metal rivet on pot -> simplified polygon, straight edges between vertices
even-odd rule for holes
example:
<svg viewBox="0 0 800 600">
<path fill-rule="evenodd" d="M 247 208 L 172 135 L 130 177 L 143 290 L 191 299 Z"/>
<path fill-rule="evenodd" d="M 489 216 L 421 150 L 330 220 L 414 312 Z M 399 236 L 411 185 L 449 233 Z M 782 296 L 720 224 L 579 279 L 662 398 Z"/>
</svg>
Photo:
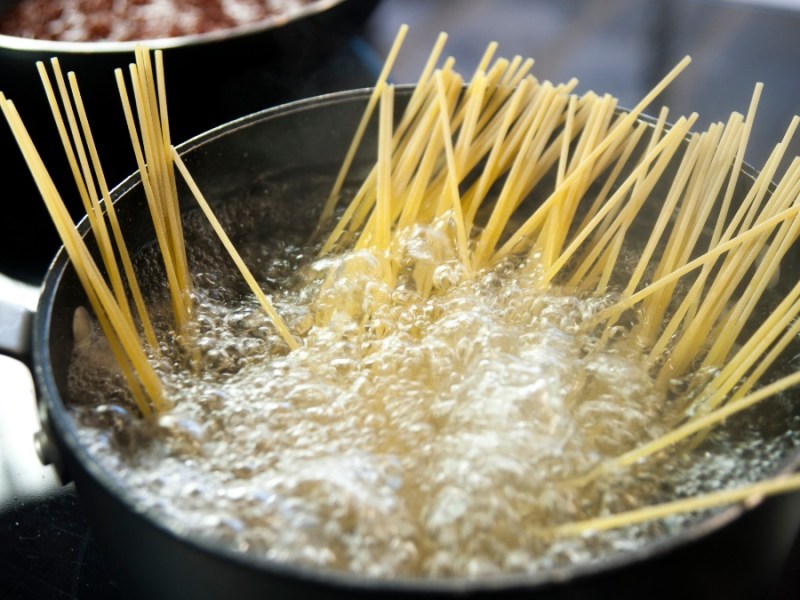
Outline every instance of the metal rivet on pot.
<svg viewBox="0 0 800 600">
<path fill-rule="evenodd" d="M 54 464 L 56 457 L 56 451 L 46 432 L 41 430 L 34 433 L 34 444 L 37 455 L 42 464 L 46 466 Z"/>
</svg>

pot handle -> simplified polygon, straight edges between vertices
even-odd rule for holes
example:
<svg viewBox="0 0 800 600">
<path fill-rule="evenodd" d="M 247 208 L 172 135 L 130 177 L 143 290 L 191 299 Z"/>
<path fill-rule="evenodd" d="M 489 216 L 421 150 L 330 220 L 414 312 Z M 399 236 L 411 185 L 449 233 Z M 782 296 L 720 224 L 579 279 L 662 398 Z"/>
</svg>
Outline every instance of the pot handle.
<svg viewBox="0 0 800 600">
<path fill-rule="evenodd" d="M 46 465 L 36 451 L 38 438 L 47 445 L 49 441 L 41 439 L 44 435 L 40 418 L 37 414 L 34 383 L 27 365 L 13 357 L 0 354 L 0 373 L 5 394 L 0 399 L 0 466 L 3 482 L 0 486 L 0 507 L 6 504 L 15 505 L 26 500 L 48 496 L 63 486 L 65 481 L 57 463 L 52 466 Z"/>
<path fill-rule="evenodd" d="M 38 287 L 13 279 L 0 273 L 0 350 L 21 357 L 28 358 L 30 351 L 32 317 L 36 309 L 40 292 Z"/>
<path fill-rule="evenodd" d="M 22 370 L 30 369 L 31 357 L 32 319 L 35 312 L 40 294 L 40 288 L 20 281 L 0 273 L 0 353 L 9 355 L 0 364 L 3 374 L 16 373 Z M 57 449 L 48 432 L 49 428 L 47 412 L 43 404 L 38 407 L 40 430 L 33 432 L 32 447 L 43 466 L 53 466 L 62 484 L 69 482 L 70 478 L 64 469 Z M 30 393 L 21 395 L 29 396 L 32 401 L 36 402 L 34 386 L 30 381 Z M 17 459 L 27 460 L 27 454 Z M 16 449 L 22 454 L 21 448 Z M 49 478 L 44 478 L 49 484 Z"/>
</svg>

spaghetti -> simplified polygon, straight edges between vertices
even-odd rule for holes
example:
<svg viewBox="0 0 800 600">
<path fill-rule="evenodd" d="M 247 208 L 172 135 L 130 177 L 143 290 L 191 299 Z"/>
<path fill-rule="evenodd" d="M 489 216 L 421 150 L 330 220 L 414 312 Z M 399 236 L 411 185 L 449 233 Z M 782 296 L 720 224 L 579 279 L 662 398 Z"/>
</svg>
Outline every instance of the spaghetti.
<svg viewBox="0 0 800 600">
<path fill-rule="evenodd" d="M 771 290 L 780 265 L 800 234 L 800 161 L 769 189 L 799 120 L 794 120 L 757 177 L 748 180 L 740 174 L 762 87 L 756 85 L 748 111 L 696 133 L 696 113 L 670 122 L 666 108 L 650 123 L 641 115 L 690 61 L 686 57 L 631 110 L 622 110 L 611 95 L 576 94 L 577 80 L 555 85 L 532 76 L 533 60 L 495 58 L 497 44 L 490 44 L 468 82 L 442 57 L 446 36 L 439 36 L 411 94 L 401 99 L 388 77 L 408 28 L 399 32 L 310 235 L 311 264 L 294 264 L 305 287 L 279 291 L 293 318 L 285 322 L 222 227 L 170 139 L 162 57 L 140 48 L 129 72 L 133 101 L 121 70 L 117 82 L 169 290 L 175 340 L 198 353 L 215 342 L 191 338 L 205 305 L 198 308 L 178 200 L 178 172 L 279 338 L 255 366 L 224 366 L 236 374 L 233 380 L 309 404 L 308 416 L 367 408 L 334 426 L 320 417 L 315 428 L 363 426 L 368 466 L 334 443 L 334 448 L 358 463 L 350 474 L 371 472 L 380 479 L 395 468 L 379 462 L 397 446 L 425 463 L 414 451 L 430 447 L 445 471 L 454 460 L 431 433 L 439 427 L 453 443 L 481 440 L 477 432 L 446 429 L 452 423 L 485 421 L 503 434 L 491 443 L 517 451 L 538 436 L 569 448 L 568 413 L 587 430 L 573 464 L 551 466 L 557 458 L 547 454 L 548 473 L 563 497 L 552 502 L 514 461 L 479 451 L 468 466 L 478 490 L 499 470 L 513 493 L 496 501 L 509 519 L 536 514 L 544 521 L 512 527 L 486 534 L 514 540 L 513 552 L 559 537 L 622 527 L 800 487 L 797 475 L 744 485 L 731 491 L 699 494 L 643 508 L 616 501 L 610 518 L 597 487 L 663 463 L 665 456 L 681 458 L 724 421 L 796 386 L 798 373 L 763 382 L 800 331 L 800 283 L 780 298 Z M 158 348 L 174 353 L 152 324 L 111 203 L 74 76 L 69 74 L 71 96 L 55 62 L 56 88 L 40 68 L 60 134 L 94 233 L 108 283 L 73 225 L 11 101 L 0 100 L 140 413 L 151 418 L 136 426 L 178 427 L 166 415 L 173 402 L 163 393 Z M 424 573 L 437 575 L 446 563 L 430 539 L 459 547 L 473 529 L 447 512 L 453 505 L 481 501 L 480 493 L 465 501 L 460 491 L 411 471 L 409 476 L 434 499 L 406 496 L 386 504 L 408 506 L 429 555 L 403 555 L 399 573 L 417 560 Z M 304 412 L 295 412 L 299 423 L 272 432 L 271 442 L 298 461 L 289 474 L 266 467 L 256 475 L 277 481 L 281 491 L 310 487 L 315 502 L 330 470 L 294 453 L 311 433 Z M 633 385 L 649 401 L 627 422 L 637 434 L 615 425 L 614 409 L 638 398 L 618 398 L 601 372 L 608 364 L 634 366 Z M 376 127 L 376 157 L 367 176 L 350 191 L 349 175 L 371 124 Z M 401 432 L 390 427 L 429 403 L 437 407 Z M 541 351 L 551 342 L 568 364 L 566 378 Z M 494 388 L 506 384 L 496 373 L 520 383 L 507 406 Z M 463 340 L 458 323 L 481 342 L 481 356 Z M 444 355 L 447 370 L 408 351 L 416 347 L 423 356 Z M 487 404 L 454 376 L 456 372 L 493 400 Z M 301 547 L 298 557 L 327 557 L 323 549 Z M 541 388 L 569 389 L 579 390 L 541 399 Z M 761 324 L 755 316 L 766 301 L 775 305 Z M 531 371 L 555 371 L 556 381 L 531 377 Z M 341 551 L 348 556 L 371 551 L 369 544 Z M 307 468 L 312 472 L 302 486 L 291 477 Z M 741 204 L 733 205 L 736 186 L 747 186 Z M 526 428 L 523 446 L 517 446 L 516 424 Z M 241 431 L 247 453 L 257 444 Z M 388 531 L 386 547 L 405 532 Z M 374 394 L 385 386 L 394 390 L 388 399 Z M 194 457 L 196 439 L 180 450 Z M 588 513 L 561 507 L 591 505 Z M 144 486 L 148 474 L 132 473 Z M 263 518 L 281 519 L 281 509 Z M 469 399 L 462 407 L 454 391 Z M 405 396 L 426 399 L 419 406 Z"/>
</svg>

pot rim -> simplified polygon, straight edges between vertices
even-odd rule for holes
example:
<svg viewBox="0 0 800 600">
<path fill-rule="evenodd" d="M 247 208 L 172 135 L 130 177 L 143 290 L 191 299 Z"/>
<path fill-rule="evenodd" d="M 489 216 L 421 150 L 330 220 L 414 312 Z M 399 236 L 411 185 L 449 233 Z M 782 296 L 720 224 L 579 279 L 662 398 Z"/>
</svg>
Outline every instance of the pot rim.
<svg viewBox="0 0 800 600">
<path fill-rule="evenodd" d="M 235 550 L 224 544 L 186 531 L 180 524 L 152 515 L 141 503 L 132 499 L 117 477 L 95 460 L 79 440 L 77 431 L 58 390 L 53 374 L 49 344 L 54 299 L 70 263 L 63 246 L 58 252 L 46 274 L 33 326 L 33 361 L 39 396 L 48 414 L 48 423 L 59 447 L 67 449 L 95 481 L 129 510 L 166 535 L 196 550 L 245 568 L 342 590 L 371 593 L 427 593 L 452 594 L 541 590 L 636 565 L 657 558 L 708 536 L 762 505 L 766 498 L 720 507 L 708 516 L 672 535 L 659 538 L 632 552 L 620 552 L 611 557 L 584 564 L 575 564 L 538 573 L 517 573 L 478 578 L 460 577 L 415 577 L 373 578 L 324 567 L 313 567 L 280 561 Z M 325 106 L 366 100 L 373 88 L 359 88 L 307 98 L 259 111 L 219 125 L 176 146 L 181 156 L 191 152 L 220 137 L 261 122 Z M 141 183 L 137 171 L 112 189 L 111 197 L 116 202 Z M 794 452 L 775 475 L 788 474 L 800 468 L 800 452 Z M 754 179 L 758 170 L 743 162 L 741 173 Z M 409 94 L 414 84 L 396 85 L 396 94 Z M 84 236 L 90 227 L 84 217 L 78 226 Z M 638 119 L 655 123 L 653 116 L 643 114 Z"/>
</svg>

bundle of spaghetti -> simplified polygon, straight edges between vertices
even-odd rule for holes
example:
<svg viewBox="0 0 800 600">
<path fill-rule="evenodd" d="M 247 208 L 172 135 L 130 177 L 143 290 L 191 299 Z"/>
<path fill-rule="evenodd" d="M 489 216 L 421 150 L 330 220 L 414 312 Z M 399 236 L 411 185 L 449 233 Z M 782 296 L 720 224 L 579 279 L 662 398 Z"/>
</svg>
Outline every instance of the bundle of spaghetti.
<svg viewBox="0 0 800 600">
<path fill-rule="evenodd" d="M 176 163 L 207 218 L 248 285 L 290 349 L 298 348 L 298 343 L 239 255 L 183 164 L 170 139 L 163 59 L 163 52 L 155 51 L 156 67 L 154 72 L 149 52 L 143 45 L 136 48 L 136 62 L 129 67 L 139 126 L 137 130 L 129 95 L 122 71 L 117 69 L 115 74 L 129 133 L 165 268 L 178 333 L 192 320 L 192 285 L 182 228 L 175 171 Z"/>
<path fill-rule="evenodd" d="M 139 410 L 145 415 L 164 410 L 168 405 L 158 376 L 149 361 L 148 353 L 158 355 L 159 344 L 144 301 L 109 191 L 75 74 L 68 72 L 66 80 L 56 58 L 51 61 L 56 83 L 55 90 L 43 62 L 37 65 L 61 141 L 89 222 L 110 286 L 106 281 L 71 219 L 65 205 L 12 104 L 7 101 L 4 111 L 17 139 L 104 334 L 127 381 Z M 156 91 L 149 55 L 140 49 L 136 57 L 137 65 L 130 65 L 139 108 L 139 121 L 143 131 L 147 131 L 148 170 L 143 171 L 143 180 L 149 193 L 154 186 L 158 191 L 157 201 L 150 204 L 159 240 L 168 239 L 169 251 L 164 253 L 177 324 L 182 327 L 188 316 L 189 281 L 180 232 L 174 213 L 175 201 L 174 176 L 171 187 L 169 165 L 159 158 L 159 147 L 169 143 L 166 123 L 160 123 L 164 116 L 155 113 Z M 132 297 L 147 346 L 140 341 L 138 327 L 130 306 L 128 293 Z M 158 55 L 159 94 L 163 97 L 163 63 Z M 142 149 L 137 145 L 135 149 L 139 159 Z M 129 127 L 134 125 L 128 109 Z M 164 214 L 171 214 L 166 226 Z"/>
<path fill-rule="evenodd" d="M 431 65 L 441 52 L 437 44 L 392 135 L 384 119 L 380 122 L 378 162 L 344 211 L 320 250 L 322 255 L 350 246 L 356 249 L 369 248 L 375 239 L 384 253 L 391 244 L 386 239 L 413 224 L 430 223 L 450 210 L 462 215 L 453 221 L 459 240 L 459 252 L 466 267 L 477 269 L 504 256 L 525 239 L 540 233 L 541 243 L 528 243 L 544 250 L 543 260 L 548 266 L 556 262 L 567 239 L 568 226 L 590 186 L 612 166 L 618 171 L 630 157 L 643 130 L 635 119 L 689 60 L 684 60 L 633 111 L 617 114 L 616 99 L 607 95 L 600 99 L 591 92 L 579 98 L 570 94 L 578 82 L 572 81 L 556 86 L 527 74 L 533 61 L 498 59 L 489 67 L 496 45 L 490 45 L 468 85 L 462 88 L 461 77 L 452 71 L 452 59 L 431 74 Z M 513 212 L 557 162 L 557 186 L 550 196 L 498 253 L 494 250 Z M 464 246 L 475 228 L 475 218 L 491 191 L 504 177 L 498 197 L 485 225 L 481 227 L 471 257 L 467 258 Z M 392 86 L 382 90 L 383 104 L 393 102 Z M 606 203 L 602 214 L 610 221 L 614 216 L 608 212 L 613 204 Z M 598 199 L 586 218 L 599 210 L 603 199 Z M 681 136 L 674 132 L 670 140 L 676 148 Z M 656 154 L 647 154 L 640 162 L 653 161 Z M 607 181 L 607 194 L 616 176 Z M 664 115 L 653 141 L 663 127 Z M 329 198 L 334 197 L 340 188 L 335 187 Z M 325 219 L 332 209 L 322 211 Z M 345 162 L 342 173 L 350 166 Z"/>
<path fill-rule="evenodd" d="M 135 101 L 136 113 L 135 119 L 128 91 L 121 69 L 114 70 L 131 142 L 164 265 L 177 331 L 182 332 L 192 316 L 191 295 L 191 282 L 179 214 L 178 197 L 172 159 L 164 75 L 163 52 L 155 51 L 156 66 L 154 71 L 149 52 L 142 46 L 137 46 L 135 53 L 135 64 L 129 65 L 131 85 Z"/>
<path fill-rule="evenodd" d="M 725 227 L 721 220 L 727 211 L 721 209 L 713 229 L 720 233 L 699 256 L 690 260 L 689 255 L 699 237 L 700 226 L 709 227 L 708 215 L 719 192 L 720 171 L 728 174 L 728 169 L 717 168 L 716 186 L 704 196 L 700 214 L 690 212 L 685 202 L 681 203 L 659 267 L 680 251 L 681 255 L 665 268 L 657 268 L 651 283 L 635 292 L 646 264 L 653 256 L 656 244 L 662 240 L 664 228 L 674 209 L 674 204 L 668 196 L 647 246 L 620 302 L 599 314 L 596 321 L 608 319 L 611 324 L 623 311 L 641 302 L 641 317 L 637 332 L 649 343 L 651 360 L 655 363 L 666 355 L 658 377 L 664 383 L 685 373 L 694 366 L 706 369 L 728 363 L 731 351 L 758 303 L 775 275 L 781 260 L 796 239 L 800 222 L 798 218 L 798 164 L 795 160 L 765 202 L 769 181 L 797 124 L 796 118 L 789 127 L 786 139 L 778 145 L 759 176 L 754 181 L 740 206 Z M 679 296 L 674 293 L 679 279 L 698 270 L 699 274 L 686 292 Z M 681 169 L 693 158 L 695 137 L 690 141 Z M 787 321 L 796 315 L 796 308 L 787 307 Z M 750 340 L 761 340 L 760 349 L 764 349 L 764 336 L 759 334 Z M 684 198 L 692 199 L 690 178 Z M 666 319 L 670 303 L 680 301 Z M 673 196 L 681 191 L 674 185 L 668 193 Z M 705 169 L 700 166 L 699 177 L 706 178 Z M 733 303 L 729 302 L 735 293 L 738 297 Z M 690 227 L 699 218 L 701 224 Z"/>
<path fill-rule="evenodd" d="M 765 187 L 761 178 L 755 180 L 748 196 L 732 220 L 734 227 L 746 211 L 751 223 L 734 238 L 728 231 L 719 238 L 723 242 L 685 266 L 683 270 L 704 267 L 727 253 L 726 260 L 701 300 L 694 286 L 683 299 L 683 307 L 689 298 L 694 298 L 693 317 L 684 328 L 690 332 L 699 322 L 707 333 L 712 328 L 702 321 L 711 311 L 710 306 L 726 313 L 716 326 L 721 332 L 711 336 L 710 349 L 695 367 L 713 372 L 713 377 L 705 378 L 695 400 L 686 410 L 687 418 L 665 434 L 598 465 L 588 473 L 569 482 L 573 485 L 585 485 L 616 470 L 630 467 L 689 440 L 695 445 L 706 436 L 709 430 L 735 415 L 800 384 L 800 373 L 795 372 L 758 387 L 763 377 L 800 333 L 800 283 L 796 283 L 750 336 L 740 341 L 741 330 L 752 315 L 753 308 L 775 274 L 780 259 L 797 239 L 799 187 L 796 159 L 775 187 L 760 213 L 754 207 L 753 199 L 762 198 Z M 621 527 L 665 515 L 699 510 L 760 495 L 800 488 L 800 476 L 794 475 L 748 485 L 742 488 L 675 502 L 579 523 L 572 523 L 556 529 L 563 535 L 614 527 Z M 737 288 L 738 299 L 719 308 L 718 296 L 727 294 L 727 286 L 736 286 L 749 266 L 754 273 L 746 286 Z M 696 357 L 701 352 L 695 347 L 685 347 L 686 335 L 679 337 L 676 346 Z M 724 362 L 712 362 L 720 347 L 724 347 Z M 795 118 L 787 131 L 790 136 L 798 122 Z M 730 350 L 737 341 L 741 344 L 734 353 Z M 765 237 L 770 238 L 770 245 L 765 245 Z M 783 145 L 779 144 L 776 152 L 780 153 Z"/>
<path fill-rule="evenodd" d="M 413 265 L 412 280 L 422 298 L 434 293 L 431 276 L 439 261 L 458 261 L 466 278 L 511 259 L 540 273 L 539 284 L 601 295 L 615 289 L 618 298 L 584 325 L 599 332 L 600 348 L 614 343 L 618 321 L 626 315 L 628 332 L 646 352 L 658 387 L 665 390 L 693 373 L 683 416 L 667 433 L 602 463 L 570 483 L 580 485 L 692 441 L 695 445 L 713 426 L 800 383 L 800 373 L 760 383 L 800 331 L 800 284 L 795 285 L 760 325 L 755 314 L 776 280 L 780 264 L 800 234 L 800 159 L 795 159 L 778 182 L 771 184 L 799 122 L 795 117 L 756 177 L 742 176 L 744 159 L 762 89 L 756 84 L 746 115 L 735 112 L 701 132 L 693 132 L 697 113 L 669 122 L 666 107 L 652 124 L 639 119 L 643 111 L 689 62 L 685 58 L 631 110 L 620 109 L 612 96 L 574 95 L 575 81 L 559 85 L 539 81 L 527 71 L 533 64 L 493 58 L 497 45 L 491 44 L 468 83 L 454 72 L 452 58 L 433 70 L 442 50 L 438 43 L 394 127 L 394 88 L 387 84 L 381 87 L 376 164 L 334 222 L 319 254 L 348 251 L 371 252 L 381 263 L 381 278 L 392 286 L 402 266 L 405 240 L 422 226 L 445 232 L 450 246 Z M 636 513 L 564 526 L 563 533 L 622 526 L 646 519 L 738 501 L 747 497 L 800 487 L 799 475 Z M 734 207 L 734 193 L 744 188 L 743 200 Z M 538 194 L 542 199 L 529 210 L 527 199 Z M 344 164 L 337 180 L 342 181 L 351 163 Z M 619 260 L 632 249 L 637 259 Z M 335 214 L 330 203 L 325 218 Z"/>
<path fill-rule="evenodd" d="M 141 413 L 146 416 L 169 408 L 159 377 L 150 362 L 150 356 L 159 356 L 159 344 L 116 213 L 75 75 L 70 72 L 65 79 L 57 59 L 52 59 L 55 87 L 43 63 L 37 65 L 66 157 L 82 201 L 103 268 L 99 267 L 72 219 L 13 103 L 2 96 L 3 112 L 21 149 L 93 310 Z M 165 87 L 163 52 L 155 51 L 155 68 L 150 53 L 144 46 L 138 46 L 129 71 L 134 103 L 130 99 L 122 70 L 116 69 L 115 74 L 134 154 L 163 262 L 175 321 L 176 339 L 187 339 L 180 335 L 192 318 L 192 284 L 183 235 L 175 174 L 174 151 L 170 137 Z M 245 278 L 290 348 L 296 348 L 298 343 L 248 271 Z M 206 204 L 203 209 L 234 260 L 242 261 Z M 131 298 L 136 310 L 135 317 L 131 306 Z M 145 341 L 140 339 L 139 326 Z"/>
<path fill-rule="evenodd" d="M 54 58 L 51 63 L 62 103 L 70 129 L 68 134 L 53 87 L 44 64 L 40 61 L 37 66 L 63 147 L 100 252 L 103 264 L 110 279 L 116 300 L 127 319 L 130 327 L 134 322 L 124 285 L 106 225 L 106 215 L 113 234 L 113 241 L 117 248 L 145 336 L 152 349 L 157 347 L 156 337 L 146 309 L 130 257 L 110 195 L 80 92 L 74 73 L 69 73 L 68 77 L 75 107 L 68 92 L 63 74 L 58 60 Z M 79 132 L 75 109 L 78 113 L 81 129 Z M 91 166 L 87 158 L 87 151 L 91 159 Z M 102 207 L 108 206 L 107 215 Z M 100 205 L 100 196 L 104 204 Z"/>
<path fill-rule="evenodd" d="M 436 73 L 431 81 L 418 84 L 416 91 L 425 90 L 418 113 L 406 111 L 392 140 L 384 120 L 378 145 L 383 158 L 374 171 L 378 175 L 368 177 L 343 214 L 322 248 L 323 255 L 351 241 L 356 250 L 370 247 L 375 243 L 385 254 L 392 245 L 386 238 L 413 225 L 433 222 L 452 212 L 456 213 L 455 225 L 458 242 L 458 252 L 465 267 L 470 268 L 472 260 L 467 253 L 467 238 L 473 227 L 474 217 L 490 189 L 504 172 L 511 168 L 521 172 L 525 156 L 534 156 L 537 168 L 525 169 L 526 179 L 508 186 L 504 199 L 508 205 L 519 201 L 526 188 L 532 188 L 559 155 L 551 151 L 541 158 L 548 147 L 546 143 L 560 124 L 574 81 L 562 86 L 541 85 L 529 75 L 511 92 L 498 86 L 487 87 L 488 79 L 479 68 L 475 79 L 478 83 L 467 87 L 466 97 L 457 104 L 462 81 L 446 67 Z M 459 187 L 485 157 L 486 167 L 461 197 Z M 582 125 L 592 114 L 591 98 L 586 98 L 574 119 Z M 403 123 L 416 123 L 412 135 L 402 137 Z M 478 118 L 482 106 L 496 106 L 496 112 Z M 384 106 L 390 102 L 394 91 L 390 86 L 384 94 Z M 507 102 L 491 102 L 498 94 L 505 95 Z M 491 71 L 500 73 L 506 65 L 501 63 Z M 495 74 L 491 79 L 501 81 Z"/>
<path fill-rule="evenodd" d="M 290 349 L 296 349 L 299 344 L 288 328 L 243 261 L 185 167 L 170 139 L 163 57 L 163 51 L 155 51 L 156 66 L 154 71 L 149 51 L 143 46 L 136 46 L 136 62 L 129 67 L 139 127 L 135 118 L 122 71 L 117 68 L 115 75 L 132 145 L 164 265 L 178 333 L 182 332 L 193 317 L 192 310 L 192 285 L 182 228 L 175 171 L 177 166 L 212 227 L 267 315 Z"/>
<path fill-rule="evenodd" d="M 766 191 L 797 124 L 793 122 L 734 214 L 729 213 L 762 87 L 757 84 L 746 117 L 733 112 L 726 123 L 714 123 L 704 132 L 690 134 L 696 113 L 668 125 L 666 108 L 651 127 L 637 120 L 643 110 L 689 62 L 684 58 L 632 111 L 621 111 L 612 96 L 574 95 L 575 80 L 561 86 L 539 81 L 527 72 L 533 61 L 496 59 L 491 63 L 497 45 L 490 44 L 468 84 L 464 85 L 449 59 L 438 69 L 431 68 L 443 50 L 440 36 L 396 128 L 392 125 L 394 87 L 381 87 L 377 162 L 338 220 L 321 249 L 321 255 L 348 248 L 373 251 L 386 263 L 382 271 L 390 284 L 396 277 L 403 237 L 413 227 L 435 224 L 451 228 L 455 254 L 466 272 L 479 271 L 511 255 L 535 256 L 543 287 L 556 280 L 569 286 L 603 294 L 614 277 L 627 277 L 619 303 L 598 314 L 594 324 L 605 323 L 605 341 L 622 312 L 638 305 L 637 339 L 649 348 L 651 363 L 659 365 L 662 387 L 700 363 L 703 369 L 726 362 L 738 336 L 775 273 L 779 261 L 796 237 L 798 222 L 793 218 L 796 177 L 792 167 L 766 203 Z M 658 184 L 666 193 L 636 265 L 627 275 L 617 266 L 631 230 L 640 235 L 643 227 L 637 217 Z M 549 171 L 555 170 L 555 183 L 544 201 L 520 224 L 512 226 L 512 217 Z M 433 263 L 413 268 L 418 292 L 429 295 Z M 687 292 L 684 277 L 696 269 L 700 270 Z M 489 209 L 479 227 L 475 219 L 483 205 Z M 742 288 L 733 306 L 728 301 Z M 666 168 L 677 161 L 669 176 Z"/>
<path fill-rule="evenodd" d="M 63 201 L 13 103 L 0 93 L 0 105 L 30 169 L 39 190 L 87 296 L 90 305 L 107 339 L 112 352 L 128 384 L 137 406 L 144 416 L 165 409 L 167 405 L 159 378 L 150 363 L 126 304 L 121 304 L 105 280 L 84 240 L 79 234 Z M 97 226 L 96 233 L 98 242 L 103 248 L 102 255 L 108 262 L 108 268 L 113 269 L 113 249 L 108 246 L 108 238 L 101 226 Z M 79 186 L 82 192 L 88 189 L 86 180 L 78 176 Z M 99 216 L 92 205 L 92 212 L 96 224 Z M 56 121 L 60 124 L 60 113 L 56 111 Z M 78 137 L 73 140 L 80 147 Z M 87 137 L 87 143 L 91 144 L 91 137 Z M 66 141 L 64 147 L 71 147 Z"/>
</svg>

